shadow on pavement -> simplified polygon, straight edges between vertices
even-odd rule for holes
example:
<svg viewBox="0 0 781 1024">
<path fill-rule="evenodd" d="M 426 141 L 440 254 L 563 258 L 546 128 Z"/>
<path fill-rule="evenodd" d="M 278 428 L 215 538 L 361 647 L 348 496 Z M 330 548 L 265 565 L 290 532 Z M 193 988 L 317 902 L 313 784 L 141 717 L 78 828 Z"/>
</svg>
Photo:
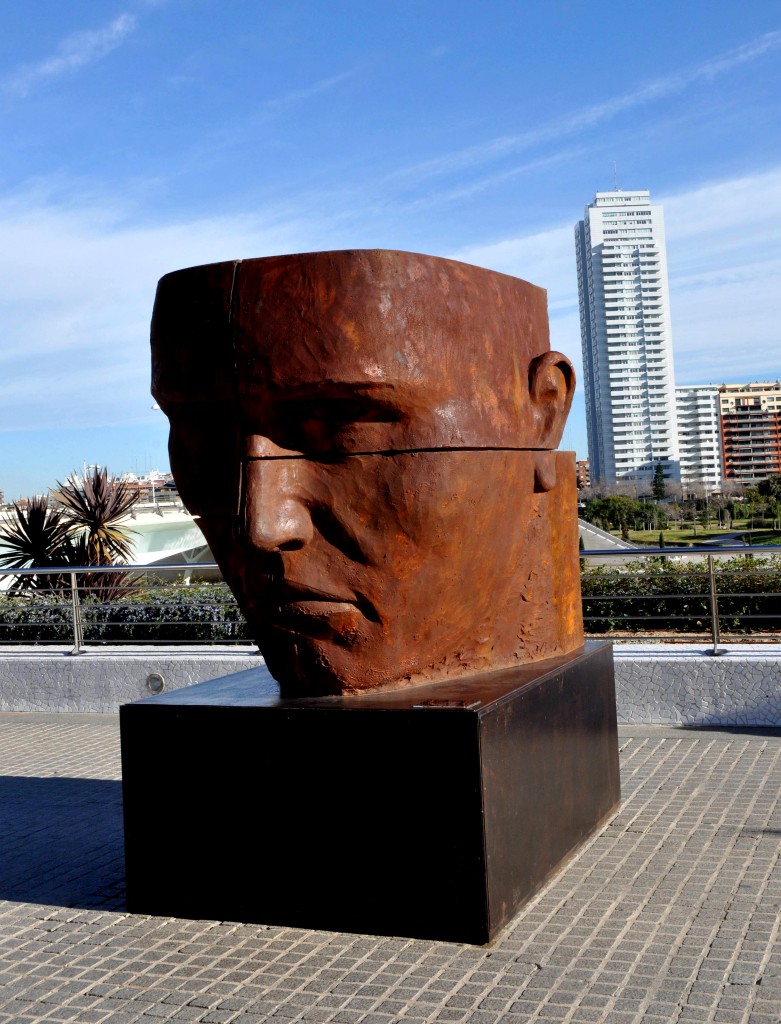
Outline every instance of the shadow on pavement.
<svg viewBox="0 0 781 1024">
<path fill-rule="evenodd" d="M 693 724 L 684 724 L 675 727 L 690 732 L 718 732 L 733 735 L 757 737 L 779 737 L 781 730 L 778 726 L 740 726 L 721 724 L 717 721 L 709 721 Z M 761 706 L 762 713 L 765 713 L 765 708 Z"/>
<path fill-rule="evenodd" d="M 120 781 L 53 777 L 28 777 L 0 776 L 0 899 L 88 909 L 120 910 L 124 908 L 124 866 L 121 787 Z"/>
</svg>

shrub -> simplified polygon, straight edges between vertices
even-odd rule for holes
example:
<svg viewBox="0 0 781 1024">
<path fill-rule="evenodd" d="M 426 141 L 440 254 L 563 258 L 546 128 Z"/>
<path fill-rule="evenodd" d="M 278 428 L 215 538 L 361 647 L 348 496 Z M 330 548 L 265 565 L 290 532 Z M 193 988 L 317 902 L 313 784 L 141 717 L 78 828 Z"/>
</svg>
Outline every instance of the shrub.
<svg viewBox="0 0 781 1024">
<path fill-rule="evenodd" d="M 710 594 L 707 563 L 676 560 L 667 547 L 666 554 L 620 566 L 587 566 L 582 569 L 583 608 L 586 632 L 603 634 L 618 631 L 678 633 L 701 633 L 710 630 Z M 87 644 L 152 643 L 208 643 L 253 642 L 251 632 L 230 591 L 223 583 L 192 584 L 151 582 L 134 586 L 112 600 L 88 596 L 81 599 L 84 640 Z M 715 561 L 719 614 L 722 631 L 740 634 L 777 631 L 781 625 L 781 556 L 760 557 L 749 554 Z M 70 594 L 68 590 L 0 595 L 0 643 L 69 643 L 73 637 Z"/>
<path fill-rule="evenodd" d="M 623 567 L 602 566 L 588 567 L 582 573 L 583 608 L 586 632 L 607 633 L 618 630 L 644 632 L 700 633 L 710 629 L 710 586 L 706 562 L 676 562 L 665 556 L 631 563 Z M 780 627 L 781 557 L 757 558 L 748 555 L 715 561 L 715 570 L 719 617 L 721 629 L 740 634 L 776 630 Z"/>
<path fill-rule="evenodd" d="M 150 642 L 199 643 L 252 642 L 249 628 L 232 595 L 225 585 L 199 584 L 187 586 L 162 586 L 113 601 L 83 601 L 82 607 L 85 643 Z"/>
<path fill-rule="evenodd" d="M 41 593 L 29 595 L 19 596 L 4 594 L 0 597 L 0 644 L 17 643 L 33 644 L 40 642 L 52 642 L 69 643 L 73 637 L 71 606 L 69 599 L 52 593 Z"/>
<path fill-rule="evenodd" d="M 252 642 L 251 631 L 226 585 L 209 583 L 185 586 L 181 584 L 159 584 L 129 591 L 114 600 L 86 597 L 80 601 L 84 640 L 87 644 L 140 643 L 205 643 Z M 37 593 L 29 596 L 4 595 L 0 597 L 0 643 L 69 643 L 73 637 L 70 594 Z"/>
</svg>

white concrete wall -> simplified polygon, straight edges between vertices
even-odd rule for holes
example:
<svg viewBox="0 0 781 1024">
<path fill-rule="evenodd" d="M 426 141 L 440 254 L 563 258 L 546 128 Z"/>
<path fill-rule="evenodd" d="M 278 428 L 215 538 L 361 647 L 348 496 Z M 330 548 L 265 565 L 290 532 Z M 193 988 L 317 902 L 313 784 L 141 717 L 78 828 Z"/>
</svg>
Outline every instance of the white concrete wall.
<svg viewBox="0 0 781 1024">
<path fill-rule="evenodd" d="M 263 663 L 255 648 L 231 647 L 198 649 L 150 647 L 146 648 L 93 650 L 74 656 L 61 649 L 33 648 L 0 650 L 0 711 L 95 712 L 115 712 L 120 705 L 152 695 L 147 681 L 153 672 L 162 675 L 165 690 L 175 689 L 255 666 Z"/>
<path fill-rule="evenodd" d="M 618 714 L 619 722 L 661 724 L 761 726 L 781 727 L 781 644 L 755 644 L 723 645 L 718 649 L 726 653 L 716 657 L 706 654 L 709 648 L 703 645 L 663 644 L 630 645 L 616 644 L 614 650 Z"/>
<path fill-rule="evenodd" d="M 723 645 L 724 656 L 710 657 L 705 646 L 685 644 L 621 644 L 614 647 L 618 716 L 623 723 L 762 726 L 781 726 L 781 645 Z M 91 651 L 77 656 L 45 649 L 0 650 L 0 711 L 97 712 L 116 711 L 120 704 L 151 695 L 146 681 L 152 672 L 162 675 L 167 691 L 263 664 L 255 649 L 218 648 L 169 650 L 158 648 Z"/>
</svg>

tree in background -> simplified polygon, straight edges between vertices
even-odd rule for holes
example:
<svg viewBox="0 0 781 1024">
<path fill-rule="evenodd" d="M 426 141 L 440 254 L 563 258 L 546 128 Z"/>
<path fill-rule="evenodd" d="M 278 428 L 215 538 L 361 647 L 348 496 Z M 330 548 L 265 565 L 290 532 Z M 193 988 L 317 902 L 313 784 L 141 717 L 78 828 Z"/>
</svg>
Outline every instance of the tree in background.
<svg viewBox="0 0 781 1024">
<path fill-rule="evenodd" d="M 757 489 L 760 495 L 781 500 L 781 474 L 772 474 L 767 478 L 759 482 Z"/>
<path fill-rule="evenodd" d="M 0 542 L 2 546 L 0 553 L 0 566 L 11 569 L 36 568 L 49 568 L 70 564 L 75 552 L 71 537 L 71 525 L 63 509 L 52 507 L 47 496 L 37 496 L 28 500 L 26 507 L 14 502 L 9 513 L 0 525 Z M 56 589 L 64 584 L 65 577 L 47 574 L 43 576 L 28 575 L 16 577 L 9 588 L 13 592 L 25 592 L 41 589 Z"/>
<path fill-rule="evenodd" d="M 0 566 L 4 568 L 49 568 L 61 566 L 99 566 L 125 563 L 132 551 L 132 531 L 120 523 L 138 500 L 138 492 L 103 469 L 94 467 L 90 475 L 81 478 L 75 474 L 53 492 L 54 506 L 45 495 L 29 499 L 26 509 L 21 503 L 14 503 L 11 512 L 0 525 Z M 81 583 L 95 596 L 107 598 L 129 586 L 128 573 L 86 574 Z M 68 575 L 42 576 L 17 577 L 10 589 L 18 592 L 62 587 L 69 584 Z"/>
<path fill-rule="evenodd" d="M 657 462 L 654 473 L 652 485 L 652 493 L 655 500 L 660 501 L 664 499 L 666 495 L 666 485 L 664 477 L 663 468 L 661 462 Z"/>
<path fill-rule="evenodd" d="M 119 479 L 110 475 L 107 469 L 95 466 L 89 475 L 82 477 L 74 475 L 63 484 L 58 482 L 53 497 L 66 511 L 74 531 L 78 533 L 85 559 L 82 564 L 95 566 L 123 562 L 130 556 L 132 549 L 132 530 L 120 525 L 120 521 L 125 517 L 138 500 L 138 491 Z"/>
<path fill-rule="evenodd" d="M 645 516 L 645 509 L 643 503 L 631 498 L 622 496 L 610 496 L 605 498 L 593 499 L 588 502 L 584 511 L 583 518 L 590 522 L 595 523 L 599 520 L 611 529 L 622 529 L 622 524 L 626 524 L 636 519 L 642 521 Z"/>
<path fill-rule="evenodd" d="M 757 487 L 745 487 L 743 493 L 742 512 L 743 516 L 749 520 L 749 529 L 755 528 L 755 519 L 761 519 L 765 514 L 765 499 Z"/>
<path fill-rule="evenodd" d="M 120 524 L 140 498 L 138 490 L 110 474 L 107 469 L 94 466 L 88 475 L 80 477 L 75 473 L 63 484 L 58 482 L 53 496 L 64 509 L 71 525 L 74 550 L 74 564 L 94 566 L 121 565 L 126 563 L 132 552 L 132 530 Z M 124 571 L 106 573 L 84 573 L 79 584 L 88 596 L 101 600 L 110 600 L 122 595 L 139 580 Z"/>
</svg>

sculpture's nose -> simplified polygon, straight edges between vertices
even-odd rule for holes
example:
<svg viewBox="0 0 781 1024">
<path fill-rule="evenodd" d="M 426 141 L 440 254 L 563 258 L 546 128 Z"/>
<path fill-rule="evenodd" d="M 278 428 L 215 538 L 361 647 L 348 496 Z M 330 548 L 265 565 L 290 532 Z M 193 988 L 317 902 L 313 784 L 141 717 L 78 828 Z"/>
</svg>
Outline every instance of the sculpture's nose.
<svg viewBox="0 0 781 1024">
<path fill-rule="evenodd" d="M 245 534 L 250 546 L 263 551 L 288 551 L 300 549 L 312 539 L 313 527 L 309 509 L 303 498 L 300 483 L 303 459 L 279 448 L 267 439 L 254 436 L 247 439 L 247 460 L 245 464 L 244 487 L 244 516 Z"/>
</svg>

